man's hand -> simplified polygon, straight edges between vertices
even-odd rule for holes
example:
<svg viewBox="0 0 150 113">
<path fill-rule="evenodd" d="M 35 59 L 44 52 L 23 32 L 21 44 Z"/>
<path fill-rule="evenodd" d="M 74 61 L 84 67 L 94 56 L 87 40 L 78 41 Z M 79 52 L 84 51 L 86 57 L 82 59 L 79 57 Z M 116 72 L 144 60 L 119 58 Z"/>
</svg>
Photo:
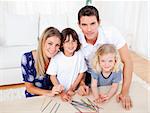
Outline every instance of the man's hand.
<svg viewBox="0 0 150 113">
<path fill-rule="evenodd" d="M 116 97 L 117 102 L 119 103 L 121 101 L 123 108 L 125 108 L 127 110 L 131 109 L 133 105 L 131 99 L 129 95 L 126 95 L 118 94 Z"/>
<path fill-rule="evenodd" d="M 89 87 L 85 85 L 81 85 L 78 89 L 78 93 L 79 95 L 84 96 L 89 94 Z"/>
</svg>

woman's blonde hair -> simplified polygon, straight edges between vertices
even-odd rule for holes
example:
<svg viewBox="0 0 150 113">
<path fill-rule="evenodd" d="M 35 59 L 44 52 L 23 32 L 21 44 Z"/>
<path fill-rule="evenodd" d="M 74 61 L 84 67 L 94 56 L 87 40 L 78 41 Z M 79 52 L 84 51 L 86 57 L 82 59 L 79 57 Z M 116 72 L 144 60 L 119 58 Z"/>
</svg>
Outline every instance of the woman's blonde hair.
<svg viewBox="0 0 150 113">
<path fill-rule="evenodd" d="M 50 59 L 44 54 L 43 49 L 45 43 L 48 38 L 51 37 L 55 36 L 59 38 L 61 41 L 61 34 L 59 30 L 53 27 L 47 27 L 49 28 L 45 29 L 40 38 L 38 44 L 37 52 L 36 57 L 35 64 L 37 75 L 38 76 L 42 75 L 43 76 L 44 76 L 46 71 L 47 66 L 47 62 L 48 64 Z"/>
<path fill-rule="evenodd" d="M 92 66 L 94 70 L 94 71 L 98 72 L 102 72 L 100 71 L 102 70 L 100 66 L 100 61 L 99 60 L 101 56 L 107 54 L 111 53 L 115 54 L 115 60 L 116 62 L 114 67 L 112 71 L 114 72 L 118 72 L 119 70 L 119 65 L 120 63 L 118 53 L 116 47 L 112 44 L 104 44 L 100 46 L 96 52 L 93 58 L 92 62 Z"/>
</svg>

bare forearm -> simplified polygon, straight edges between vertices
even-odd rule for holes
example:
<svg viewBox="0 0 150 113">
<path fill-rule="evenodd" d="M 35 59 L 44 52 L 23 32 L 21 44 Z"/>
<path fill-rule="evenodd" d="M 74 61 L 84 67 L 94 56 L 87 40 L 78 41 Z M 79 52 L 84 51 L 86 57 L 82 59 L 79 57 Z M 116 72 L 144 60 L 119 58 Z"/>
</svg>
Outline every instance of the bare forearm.
<svg viewBox="0 0 150 113">
<path fill-rule="evenodd" d="M 39 88 L 34 86 L 29 86 L 31 87 L 26 87 L 28 92 L 32 94 L 39 95 L 44 95 L 49 93 L 50 95 L 51 91 L 49 90 L 47 90 Z"/>
<path fill-rule="evenodd" d="M 93 95 L 95 99 L 99 98 L 98 88 L 95 86 L 91 86 L 92 92 Z"/>
<path fill-rule="evenodd" d="M 110 90 L 109 90 L 107 94 L 109 99 L 114 95 L 115 95 L 115 94 L 117 91 L 118 87 L 118 83 L 113 83 Z"/>
<path fill-rule="evenodd" d="M 130 54 L 130 52 L 129 52 L 127 44 L 126 44 L 121 48 L 120 47 L 119 52 L 123 65 L 124 63 L 123 70 L 123 79 L 122 88 L 120 93 L 117 97 L 117 101 L 119 102 L 120 100 L 124 108 L 129 109 L 132 107 L 132 103 L 131 99 L 129 95 L 129 90 L 132 79 L 133 65 Z"/>
<path fill-rule="evenodd" d="M 85 74 L 81 73 L 80 73 L 72 85 L 71 87 L 74 91 L 76 89 L 78 85 L 81 81 L 83 79 L 83 75 Z"/>
<path fill-rule="evenodd" d="M 80 86 L 83 85 L 85 85 L 85 73 L 84 73 L 82 78 L 80 82 Z"/>
<path fill-rule="evenodd" d="M 123 81 L 121 93 L 124 95 L 127 95 L 129 92 L 129 90 L 132 79 L 133 65 L 131 60 L 128 60 L 128 62 L 127 60 L 125 64 L 124 62 L 123 73 Z"/>
<path fill-rule="evenodd" d="M 131 82 L 132 79 L 133 65 L 129 50 L 128 51 L 128 47 L 126 43 L 122 48 L 119 49 L 119 51 L 122 63 L 123 63 L 123 81 L 121 93 L 123 95 L 128 95 Z"/>
<path fill-rule="evenodd" d="M 55 75 L 51 75 L 50 78 L 51 81 L 54 86 L 58 85 L 59 83 Z"/>
</svg>

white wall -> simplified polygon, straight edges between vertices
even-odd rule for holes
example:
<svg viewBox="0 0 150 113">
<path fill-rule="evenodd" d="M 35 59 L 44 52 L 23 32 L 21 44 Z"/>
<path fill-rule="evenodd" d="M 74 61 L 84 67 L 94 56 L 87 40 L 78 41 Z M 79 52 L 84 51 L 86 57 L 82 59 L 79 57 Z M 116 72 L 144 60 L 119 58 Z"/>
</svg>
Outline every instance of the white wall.
<svg viewBox="0 0 150 113">
<path fill-rule="evenodd" d="M 105 1 L 91 0 L 93 1 L 92 5 L 96 6 L 98 8 L 102 22 L 107 22 L 115 26 L 121 31 L 125 38 L 130 48 L 139 54 L 145 57 L 150 59 L 150 53 L 148 53 L 148 48 L 150 48 L 148 45 L 149 40 L 148 39 L 148 4 L 147 6 L 148 1 Z M 87 0 L 71 0 L 73 1 L 67 0 L 53 0 L 51 1 L 31 1 L 33 2 L 27 1 L 23 1 L 25 2 L 19 1 L 15 2 L 15 1 L 0 2 L 0 14 L 1 18 L 0 25 L 2 25 L 3 21 L 3 14 L 8 12 L 15 13 L 20 15 L 33 14 L 45 14 L 52 15 L 52 20 L 54 15 L 58 15 L 60 14 L 65 16 L 68 19 L 67 22 L 68 27 L 72 27 L 76 29 L 77 31 L 81 30 L 78 28 L 77 21 L 77 13 L 80 8 L 85 5 L 86 1 Z M 0 29 L 0 43 L 3 43 L 3 29 Z M 60 20 L 61 21 L 56 22 L 61 25 L 64 18 L 62 15 L 61 17 L 56 20 Z"/>
<path fill-rule="evenodd" d="M 107 21 L 108 23 L 113 25 L 119 29 L 124 36 L 130 49 L 131 49 L 140 55 L 148 59 L 150 59 L 150 55 L 148 55 L 148 46 L 148 5 L 148 1 L 119 1 L 121 2 L 115 1 L 93 1 L 93 5 L 95 5 L 99 10 L 100 16 L 103 22 Z"/>
<path fill-rule="evenodd" d="M 48 26 L 52 26 L 56 27 L 60 30 L 66 27 L 71 27 L 75 29 L 79 32 L 80 30 L 77 24 L 77 13 L 81 7 L 85 6 L 86 0 L 53 0 L 49 1 L 0 1 L 0 67 L 0 85 L 17 83 L 22 82 L 21 72 L 20 67 L 20 63 L 21 55 L 25 52 L 29 51 L 36 48 L 36 43 L 34 46 L 34 42 L 36 42 L 39 35 Z M 150 60 L 150 44 L 148 45 L 149 40 L 148 37 L 148 23 L 149 18 L 150 20 L 150 15 L 148 15 L 148 6 L 146 1 L 126 1 L 128 2 L 123 1 L 119 2 L 120 1 L 99 1 L 93 0 L 92 4 L 98 8 L 103 25 L 106 22 L 113 25 L 119 29 L 124 36 L 130 48 L 142 56 Z M 21 32 L 17 33 L 19 30 L 31 32 L 29 33 Z M 11 57 L 7 54 L 11 52 Z M 4 60 L 8 58 L 10 60 Z M 11 14 L 9 16 L 6 14 Z M 32 23 L 32 18 L 34 20 Z M 31 33 L 36 32 L 33 34 Z M 149 33 L 150 35 L 150 30 Z"/>
</svg>

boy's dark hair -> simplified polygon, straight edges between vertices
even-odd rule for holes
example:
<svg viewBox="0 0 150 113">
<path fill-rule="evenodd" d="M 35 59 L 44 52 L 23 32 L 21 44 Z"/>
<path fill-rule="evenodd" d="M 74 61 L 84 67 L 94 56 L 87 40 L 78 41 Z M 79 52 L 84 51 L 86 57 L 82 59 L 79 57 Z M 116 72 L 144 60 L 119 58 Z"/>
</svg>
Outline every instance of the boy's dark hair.
<svg viewBox="0 0 150 113">
<path fill-rule="evenodd" d="M 77 35 L 76 31 L 71 28 L 66 28 L 61 32 L 62 36 L 61 45 L 60 50 L 63 51 L 64 51 L 63 46 L 63 45 L 67 38 L 67 36 L 72 36 L 72 38 L 74 41 L 77 40 L 77 46 L 76 51 L 78 51 L 80 49 L 81 45 L 80 41 L 79 40 L 78 33 Z M 70 40 L 70 39 L 69 38 L 69 40 Z"/>
<path fill-rule="evenodd" d="M 83 16 L 96 16 L 98 23 L 99 21 L 99 13 L 97 9 L 95 8 L 97 7 L 91 6 L 87 6 L 89 5 L 83 7 L 79 10 L 78 15 L 78 21 L 80 25 L 80 18 Z"/>
</svg>

